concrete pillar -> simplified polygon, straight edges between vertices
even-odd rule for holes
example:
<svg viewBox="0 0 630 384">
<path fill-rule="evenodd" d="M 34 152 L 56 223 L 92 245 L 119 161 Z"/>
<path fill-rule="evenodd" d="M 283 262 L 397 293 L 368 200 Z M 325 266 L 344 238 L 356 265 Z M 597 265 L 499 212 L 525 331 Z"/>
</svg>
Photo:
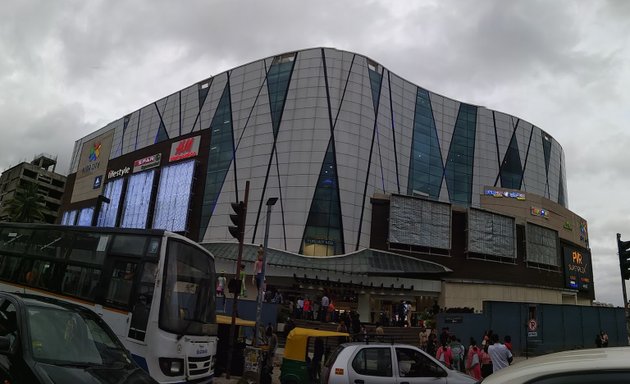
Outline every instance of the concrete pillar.
<svg viewBox="0 0 630 384">
<path fill-rule="evenodd" d="M 370 296 L 367 292 L 362 294 L 358 294 L 358 301 L 357 312 L 359 313 L 361 322 L 370 322 L 370 314 L 371 310 L 370 305 Z"/>
</svg>

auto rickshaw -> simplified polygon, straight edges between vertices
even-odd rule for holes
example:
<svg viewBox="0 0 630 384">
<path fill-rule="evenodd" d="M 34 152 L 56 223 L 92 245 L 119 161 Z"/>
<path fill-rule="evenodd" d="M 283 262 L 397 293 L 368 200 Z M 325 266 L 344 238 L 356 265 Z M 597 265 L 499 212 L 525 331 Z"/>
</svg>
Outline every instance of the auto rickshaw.
<svg viewBox="0 0 630 384">
<path fill-rule="evenodd" d="M 281 370 L 280 380 L 282 384 L 296 384 L 309 383 L 311 379 L 309 376 L 309 369 L 307 359 L 308 348 L 309 342 L 309 338 L 326 337 L 350 337 L 349 333 L 343 332 L 330 331 L 296 327 L 287 336 Z"/>
</svg>

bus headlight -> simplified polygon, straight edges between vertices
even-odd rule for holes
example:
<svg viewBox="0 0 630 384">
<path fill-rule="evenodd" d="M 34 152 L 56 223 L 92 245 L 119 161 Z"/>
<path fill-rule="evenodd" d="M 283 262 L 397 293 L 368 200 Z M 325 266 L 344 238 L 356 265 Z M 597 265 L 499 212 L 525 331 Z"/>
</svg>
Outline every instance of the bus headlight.
<svg viewBox="0 0 630 384">
<path fill-rule="evenodd" d="M 183 375 L 184 371 L 184 360 L 176 358 L 159 358 L 159 364 L 162 371 L 164 375 L 169 376 L 174 376 Z"/>
</svg>

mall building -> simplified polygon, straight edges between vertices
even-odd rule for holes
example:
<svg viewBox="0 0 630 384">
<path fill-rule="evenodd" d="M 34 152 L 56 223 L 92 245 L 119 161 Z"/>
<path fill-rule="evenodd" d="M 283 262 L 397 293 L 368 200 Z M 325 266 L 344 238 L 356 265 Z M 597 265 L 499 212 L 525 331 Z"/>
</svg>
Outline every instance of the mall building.
<svg viewBox="0 0 630 384">
<path fill-rule="evenodd" d="M 417 311 L 432 305 L 481 309 L 483 300 L 588 305 L 595 299 L 586 220 L 569 210 L 564 149 L 550 134 L 522 118 L 439 95 L 401 78 L 373 59 L 355 53 L 328 48 L 314 48 L 267 57 L 207 78 L 130 113 L 76 141 L 62 209 L 62 224 L 168 229 L 204 243 L 217 257 L 217 270 L 234 274 L 238 245 L 229 232 L 231 203 L 245 199 L 245 184 L 249 180 L 244 257 L 247 273 L 251 273 L 256 252 L 268 229 L 267 285 L 294 294 L 318 296 L 325 290 L 341 308 L 356 308 L 360 313 L 387 311 L 401 299 L 410 300 Z M 248 278 L 249 299 L 257 296 Z M 273 207 L 266 206 L 270 197 L 278 199 Z"/>
</svg>

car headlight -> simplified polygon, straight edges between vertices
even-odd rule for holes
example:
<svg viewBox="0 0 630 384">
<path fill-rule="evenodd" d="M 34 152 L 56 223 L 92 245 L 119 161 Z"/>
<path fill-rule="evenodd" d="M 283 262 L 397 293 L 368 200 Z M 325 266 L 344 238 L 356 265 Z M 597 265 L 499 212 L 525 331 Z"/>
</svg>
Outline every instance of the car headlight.
<svg viewBox="0 0 630 384">
<path fill-rule="evenodd" d="M 176 376 L 183 375 L 184 371 L 184 360 L 177 358 L 159 358 L 159 364 L 162 371 L 164 375 L 169 376 Z"/>
</svg>

